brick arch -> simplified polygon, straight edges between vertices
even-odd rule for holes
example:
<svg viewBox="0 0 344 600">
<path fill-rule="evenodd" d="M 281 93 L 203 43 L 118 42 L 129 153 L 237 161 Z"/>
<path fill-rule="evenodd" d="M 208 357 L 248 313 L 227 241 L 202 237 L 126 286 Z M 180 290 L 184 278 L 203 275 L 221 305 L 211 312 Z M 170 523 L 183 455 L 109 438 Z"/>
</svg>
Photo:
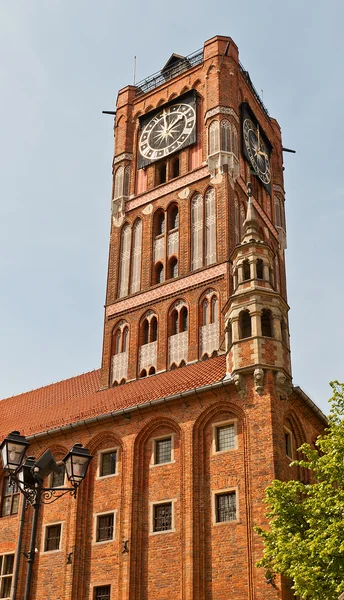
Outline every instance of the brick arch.
<svg viewBox="0 0 344 600">
<path fill-rule="evenodd" d="M 173 92 L 173 94 L 172 92 L 168 98 L 168 102 L 172 100 L 178 96 L 179 95 L 175 92 Z"/>
<path fill-rule="evenodd" d="M 145 567 L 145 561 L 148 561 L 147 554 L 147 531 L 143 526 L 144 521 L 147 517 L 149 492 L 148 488 L 149 480 L 147 476 L 147 485 L 145 481 L 145 449 L 149 439 L 161 427 L 167 427 L 179 436 L 180 458 L 178 462 L 179 481 L 179 489 L 178 506 L 179 514 L 181 514 L 183 509 L 182 505 L 184 496 L 184 464 L 182 448 L 185 444 L 184 438 L 185 436 L 177 421 L 169 417 L 161 416 L 150 419 L 142 428 L 136 437 L 134 444 L 133 453 L 135 457 L 133 473 L 132 502 L 131 514 L 132 522 L 132 538 L 135 542 L 131 549 L 130 586 L 130 597 L 139 599 L 147 596 L 147 592 L 142 590 L 147 583 L 145 579 L 148 570 Z M 180 517 L 180 536 L 178 536 L 178 542 L 184 558 L 184 544 L 179 541 L 184 539 L 184 519 Z M 184 567 L 182 565 L 181 570 L 180 581 L 182 579 Z M 183 559 L 180 564 L 186 564 Z"/>
<path fill-rule="evenodd" d="M 105 443 L 109 443 L 111 445 L 120 447 L 122 452 L 123 446 L 122 439 L 115 434 L 115 433 L 110 430 L 106 430 L 96 435 L 88 442 L 87 446 L 89 450 L 92 455 L 103 447 L 105 448 L 107 447 L 102 445 Z"/>
<path fill-rule="evenodd" d="M 157 102 L 156 107 L 158 107 L 166 103 L 167 101 L 167 99 L 166 98 L 162 98 Z"/>
<path fill-rule="evenodd" d="M 208 460 L 208 448 L 206 444 L 205 431 L 218 416 L 221 421 L 226 413 L 232 415 L 238 419 L 242 432 L 242 447 L 239 448 L 238 459 L 242 462 L 244 483 L 241 487 L 239 502 L 240 510 L 245 512 L 245 495 L 249 496 L 251 484 L 251 474 L 248 459 L 250 452 L 247 417 L 242 409 L 231 401 L 231 389 L 226 388 L 222 391 L 216 391 L 217 395 L 222 394 L 226 397 L 203 410 L 195 422 L 193 428 L 193 437 L 192 441 L 193 447 L 193 503 L 200 508 L 195 513 L 193 529 L 194 539 L 194 547 L 199 549 L 199 560 L 195 562 L 195 569 L 194 574 L 195 586 L 199 591 L 198 600 L 205 600 L 210 595 L 207 587 L 211 569 L 207 562 L 207 557 L 211 556 L 210 540 L 206 533 L 211 517 L 211 508 L 210 504 L 212 501 L 210 485 L 210 460 Z M 253 545 L 253 526 L 250 511 L 246 508 L 246 530 L 249 547 Z M 248 588 L 253 589 L 252 573 L 249 569 L 248 576 Z"/>
<path fill-rule="evenodd" d="M 183 85 L 183 87 L 179 93 L 179 95 L 181 95 L 187 92 L 191 89 L 190 86 L 185 85 L 184 87 Z"/>
<path fill-rule="evenodd" d="M 172 311 L 176 306 L 177 304 L 182 303 L 189 309 L 189 303 L 185 298 L 181 297 L 177 299 L 174 299 L 169 306 L 167 312 L 168 315 L 170 315 Z"/>
<path fill-rule="evenodd" d="M 154 106 L 152 105 L 148 105 L 148 106 L 144 108 L 144 114 L 146 114 L 150 112 L 150 111 L 154 109 Z"/>
<path fill-rule="evenodd" d="M 192 86 L 192 89 L 196 88 L 202 84 L 201 80 L 199 78 L 197 79 L 193 82 L 191 88 Z"/>
<path fill-rule="evenodd" d="M 70 447 L 62 444 L 54 444 L 50 446 L 50 449 L 53 454 L 55 459 L 59 461 L 66 456 L 73 444 L 71 443 Z M 40 456 L 44 453 L 46 449 L 40 454 Z"/>
</svg>

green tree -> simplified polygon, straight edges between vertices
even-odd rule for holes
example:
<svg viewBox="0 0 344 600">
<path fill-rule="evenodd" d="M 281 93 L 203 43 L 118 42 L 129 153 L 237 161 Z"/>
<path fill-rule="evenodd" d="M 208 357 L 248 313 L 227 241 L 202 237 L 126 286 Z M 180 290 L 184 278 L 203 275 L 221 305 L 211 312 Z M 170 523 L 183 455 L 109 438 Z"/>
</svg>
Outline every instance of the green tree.
<svg viewBox="0 0 344 600">
<path fill-rule="evenodd" d="M 306 600 L 337 600 L 339 595 L 344 591 L 344 385 L 334 381 L 331 385 L 334 393 L 331 399 L 331 409 L 328 419 L 328 427 L 316 442 L 317 450 L 305 443 L 300 449 L 304 458 L 294 463 L 310 470 L 312 484 L 307 484 L 293 480 L 285 482 L 276 480 L 267 488 L 265 501 L 268 507 L 269 530 L 255 529 L 264 539 L 264 556 L 256 566 L 266 568 L 266 577 L 271 578 L 276 572 L 293 580 L 295 594 Z"/>
</svg>

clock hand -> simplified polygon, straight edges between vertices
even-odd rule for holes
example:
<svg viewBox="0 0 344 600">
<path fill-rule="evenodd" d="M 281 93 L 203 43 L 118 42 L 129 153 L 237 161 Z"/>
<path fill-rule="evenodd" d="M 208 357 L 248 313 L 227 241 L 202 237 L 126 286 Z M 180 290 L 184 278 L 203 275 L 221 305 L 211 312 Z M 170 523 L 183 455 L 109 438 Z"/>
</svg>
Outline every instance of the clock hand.
<svg viewBox="0 0 344 600">
<path fill-rule="evenodd" d="M 183 118 L 183 115 L 179 115 L 175 120 L 171 122 L 168 129 L 170 130 L 175 124 Z"/>
</svg>

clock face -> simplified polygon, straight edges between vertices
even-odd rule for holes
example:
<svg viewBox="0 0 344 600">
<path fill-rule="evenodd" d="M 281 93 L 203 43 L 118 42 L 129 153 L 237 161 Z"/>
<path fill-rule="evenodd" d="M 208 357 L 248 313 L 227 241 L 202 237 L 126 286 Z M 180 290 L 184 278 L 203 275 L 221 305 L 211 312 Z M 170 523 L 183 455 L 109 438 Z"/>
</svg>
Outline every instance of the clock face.
<svg viewBox="0 0 344 600">
<path fill-rule="evenodd" d="M 169 155 L 192 141 L 188 139 L 195 130 L 196 120 L 196 112 L 193 105 L 186 103 L 179 103 L 163 109 L 152 117 L 145 126 L 142 131 L 139 141 L 139 150 L 142 157 L 149 161 L 154 161 Z"/>
<path fill-rule="evenodd" d="M 252 166 L 258 176 L 265 185 L 269 185 L 271 181 L 271 177 L 269 153 L 267 147 L 261 134 L 258 126 L 255 125 L 251 119 L 245 118 L 243 125 L 243 134 L 245 147 Z"/>
</svg>

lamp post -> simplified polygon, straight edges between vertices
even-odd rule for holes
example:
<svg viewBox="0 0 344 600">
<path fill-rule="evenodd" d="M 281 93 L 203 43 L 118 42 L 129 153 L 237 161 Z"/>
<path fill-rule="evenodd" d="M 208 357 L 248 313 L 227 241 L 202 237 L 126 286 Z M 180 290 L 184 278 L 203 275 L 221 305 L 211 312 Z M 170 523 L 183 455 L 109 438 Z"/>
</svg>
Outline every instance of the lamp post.
<svg viewBox="0 0 344 600">
<path fill-rule="evenodd" d="M 11 485 L 17 485 L 26 502 L 33 507 L 33 516 L 29 551 L 25 555 L 28 561 L 24 600 L 30 600 L 30 595 L 33 561 L 34 563 L 38 516 L 40 504 L 49 504 L 68 493 L 76 498 L 77 490 L 86 475 L 92 457 L 87 448 L 82 447 L 81 443 L 76 443 L 63 459 L 66 469 L 67 476 L 70 486 L 66 487 L 52 488 L 43 486 L 43 479 L 52 472 L 60 473 L 60 469 L 55 460 L 51 450 L 46 450 L 38 460 L 33 457 L 25 457 L 30 444 L 18 431 L 13 431 L 1 442 L 0 449 L 4 471 L 8 474 Z M 16 590 L 19 564 L 17 556 L 13 586 Z M 16 600 L 13 592 L 12 600 Z"/>
</svg>

